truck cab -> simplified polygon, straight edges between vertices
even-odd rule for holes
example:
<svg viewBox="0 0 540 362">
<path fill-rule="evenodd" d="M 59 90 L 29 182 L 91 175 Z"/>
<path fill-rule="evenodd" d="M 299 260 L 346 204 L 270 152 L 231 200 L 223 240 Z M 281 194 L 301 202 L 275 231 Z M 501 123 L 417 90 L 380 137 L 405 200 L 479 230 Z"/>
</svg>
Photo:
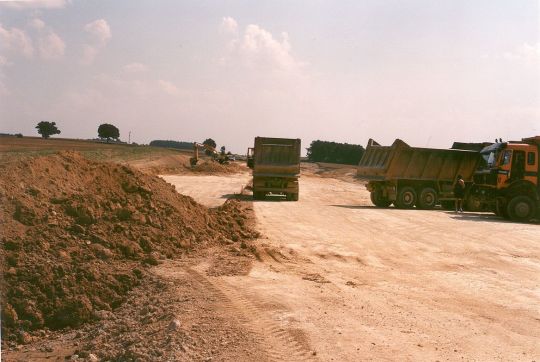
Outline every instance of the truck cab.
<svg viewBox="0 0 540 362">
<path fill-rule="evenodd" d="M 481 197 L 483 201 L 489 204 L 496 214 L 517 221 L 527 221 L 536 216 L 540 207 L 540 169 L 539 165 L 540 143 L 540 136 L 525 138 L 520 141 L 502 142 L 493 144 L 484 148 L 481 152 L 482 158 L 482 165 L 474 174 L 475 193 Z"/>
</svg>

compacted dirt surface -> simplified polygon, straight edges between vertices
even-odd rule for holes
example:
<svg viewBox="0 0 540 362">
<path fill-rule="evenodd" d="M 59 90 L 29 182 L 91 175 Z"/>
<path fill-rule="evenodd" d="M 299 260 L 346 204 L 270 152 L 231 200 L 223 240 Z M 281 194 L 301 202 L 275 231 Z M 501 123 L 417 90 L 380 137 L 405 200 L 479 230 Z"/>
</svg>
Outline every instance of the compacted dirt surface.
<svg viewBox="0 0 540 362">
<path fill-rule="evenodd" d="M 213 207 L 221 205 L 228 198 L 237 196 L 242 194 L 249 183 L 251 179 L 250 175 L 245 172 L 222 177 L 224 175 L 207 175 L 203 177 L 190 175 L 162 175 L 163 179 L 175 186 L 177 191 L 182 194 L 187 196 L 196 197 L 198 202 L 206 206 Z"/>
<path fill-rule="evenodd" d="M 356 361 L 361 360 L 416 360 L 537 361 L 540 357 L 540 225 L 511 223 L 487 213 L 456 213 L 440 210 L 427 211 L 417 210 L 378 209 L 372 206 L 364 186 L 353 180 L 351 171 L 334 172 L 339 179 L 321 176 L 321 170 L 315 165 L 304 165 L 299 202 L 259 201 L 253 203 L 258 229 L 264 237 L 257 244 L 259 259 L 246 275 L 211 276 L 206 273 L 207 265 L 203 262 L 193 269 L 224 296 L 245 318 L 245 324 L 261 341 L 264 350 L 274 353 L 270 358 L 286 360 Z M 212 179 L 199 180 L 179 177 L 169 181 L 179 189 L 191 189 L 190 196 L 204 201 L 215 187 Z"/>
</svg>

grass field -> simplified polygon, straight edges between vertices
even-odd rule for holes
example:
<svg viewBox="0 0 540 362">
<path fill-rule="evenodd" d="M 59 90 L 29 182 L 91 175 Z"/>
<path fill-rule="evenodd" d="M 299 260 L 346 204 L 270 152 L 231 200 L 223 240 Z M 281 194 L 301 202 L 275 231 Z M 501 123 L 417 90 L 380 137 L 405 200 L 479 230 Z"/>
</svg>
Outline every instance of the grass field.
<svg viewBox="0 0 540 362">
<path fill-rule="evenodd" d="M 23 158 L 50 154 L 62 151 L 76 151 L 88 158 L 94 160 L 118 162 L 129 162 L 144 159 L 152 159 L 176 155 L 188 155 L 192 152 L 188 150 L 179 150 L 147 146 L 143 146 L 122 144 L 110 144 L 86 140 L 66 139 L 61 138 L 45 139 L 37 137 L 26 137 L 22 138 L 12 137 L 0 137 L 0 161 L 6 161 Z"/>
</svg>

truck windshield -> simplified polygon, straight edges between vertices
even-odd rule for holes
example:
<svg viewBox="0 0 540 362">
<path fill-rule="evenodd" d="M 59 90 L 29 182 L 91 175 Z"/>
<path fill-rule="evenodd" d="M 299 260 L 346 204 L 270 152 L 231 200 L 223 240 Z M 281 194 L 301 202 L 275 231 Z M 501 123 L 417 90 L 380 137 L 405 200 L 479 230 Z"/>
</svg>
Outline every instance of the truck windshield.
<svg viewBox="0 0 540 362">
<path fill-rule="evenodd" d="M 499 143 L 498 144 L 494 144 L 484 148 L 481 152 L 482 160 L 480 167 L 483 168 L 490 168 L 496 165 L 503 144 Z"/>
</svg>

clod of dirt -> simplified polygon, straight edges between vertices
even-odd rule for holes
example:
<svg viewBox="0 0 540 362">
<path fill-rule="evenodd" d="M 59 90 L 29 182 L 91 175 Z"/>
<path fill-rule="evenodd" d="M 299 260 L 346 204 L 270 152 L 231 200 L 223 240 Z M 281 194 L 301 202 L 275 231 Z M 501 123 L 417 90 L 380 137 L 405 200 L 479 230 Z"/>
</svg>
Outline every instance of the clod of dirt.
<svg viewBox="0 0 540 362">
<path fill-rule="evenodd" d="M 230 200 L 218 209 L 210 210 L 196 203 L 192 198 L 178 194 L 172 185 L 157 177 L 144 174 L 127 166 L 89 161 L 73 151 L 59 154 L 0 163 L 0 226 L 2 286 L 2 330 L 3 342 L 18 340 L 23 344 L 29 340 L 27 334 L 44 328 L 55 329 L 79 326 L 86 322 L 103 318 L 104 314 L 119 307 L 125 300 L 128 292 L 141 283 L 147 274 L 147 267 L 202 246 L 215 245 L 226 239 L 239 241 L 256 237 L 257 233 L 244 223 L 238 201 Z"/>
<path fill-rule="evenodd" d="M 317 273 L 311 273 L 303 276 L 302 279 L 322 284 L 331 282 L 319 274 Z"/>
</svg>

